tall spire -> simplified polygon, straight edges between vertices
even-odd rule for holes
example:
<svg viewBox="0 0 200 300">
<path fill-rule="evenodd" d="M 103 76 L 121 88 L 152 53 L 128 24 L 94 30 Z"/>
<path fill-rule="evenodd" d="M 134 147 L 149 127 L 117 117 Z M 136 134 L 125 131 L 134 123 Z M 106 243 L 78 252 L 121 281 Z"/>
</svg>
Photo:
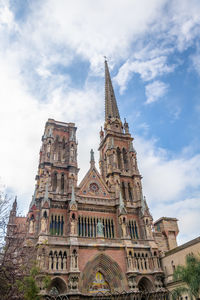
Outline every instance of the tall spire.
<svg viewBox="0 0 200 300">
<path fill-rule="evenodd" d="M 119 111 L 118 109 L 116 100 L 113 87 L 112 84 L 108 67 L 107 61 L 105 58 L 105 120 L 106 120 L 113 117 L 115 118 L 119 118 L 120 119 Z"/>
</svg>

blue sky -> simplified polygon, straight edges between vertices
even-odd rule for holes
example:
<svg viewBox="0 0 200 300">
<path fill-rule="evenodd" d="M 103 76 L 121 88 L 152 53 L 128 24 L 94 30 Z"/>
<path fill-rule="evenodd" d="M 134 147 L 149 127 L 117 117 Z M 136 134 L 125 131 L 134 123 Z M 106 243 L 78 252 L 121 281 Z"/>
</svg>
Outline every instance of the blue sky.
<svg viewBox="0 0 200 300">
<path fill-rule="evenodd" d="M 10 196 L 18 195 L 19 209 L 22 214 L 26 214 L 34 188 L 34 179 L 37 172 L 38 156 L 45 123 L 48 118 L 69 122 L 75 122 L 78 128 L 78 157 L 80 170 L 79 182 L 89 167 L 89 150 L 94 147 L 97 165 L 98 157 L 99 130 L 104 121 L 104 56 L 107 56 L 116 96 L 122 120 L 126 116 L 134 141 L 134 146 L 138 154 L 138 163 L 143 179 L 143 189 L 155 221 L 160 216 L 178 217 L 180 230 L 179 243 L 183 243 L 199 235 L 200 219 L 200 141 L 199 137 L 200 119 L 200 13 L 200 2 L 196 0 L 177 0 L 171 1 L 149 0 L 134 1 L 130 0 L 106 1 L 79 0 L 73 1 L 56 0 L 40 1 L 12 1 L 2 0 L 0 6 L 0 99 L 1 103 L 0 118 L 0 137 L 2 146 L 0 150 L 0 171 L 1 183 L 5 185 L 6 191 Z"/>
</svg>

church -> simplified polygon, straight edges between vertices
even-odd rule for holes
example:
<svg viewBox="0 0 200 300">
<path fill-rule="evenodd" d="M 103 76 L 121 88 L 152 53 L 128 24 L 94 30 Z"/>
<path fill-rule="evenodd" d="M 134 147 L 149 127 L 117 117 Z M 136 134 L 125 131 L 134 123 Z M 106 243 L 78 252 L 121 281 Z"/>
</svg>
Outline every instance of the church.
<svg viewBox="0 0 200 300">
<path fill-rule="evenodd" d="M 164 269 L 161 264 L 161 257 L 164 253 L 177 247 L 176 239 L 178 232 L 177 219 L 168 217 L 162 217 L 154 223 L 145 198 L 142 191 L 142 177 L 138 168 L 136 151 L 133 144 L 134 138 L 130 135 L 128 123 L 121 120 L 107 62 L 105 60 L 105 123 L 99 134 L 99 172 L 96 168 L 93 149 L 88 156 L 88 172 L 78 186 L 78 176 L 76 128 L 75 123 L 67 123 L 48 119 L 45 126 L 40 153 L 35 190 L 26 219 L 16 216 L 16 200 L 11 211 L 9 228 L 13 223 L 20 224 L 26 228 L 26 241 L 34 245 L 38 245 L 35 255 L 42 275 L 49 274 L 51 278 L 49 290 L 40 292 L 55 296 L 60 295 L 67 295 L 69 299 L 89 299 L 100 293 L 123 293 L 123 291 L 134 293 L 152 291 L 165 291 L 164 278 Z"/>
</svg>

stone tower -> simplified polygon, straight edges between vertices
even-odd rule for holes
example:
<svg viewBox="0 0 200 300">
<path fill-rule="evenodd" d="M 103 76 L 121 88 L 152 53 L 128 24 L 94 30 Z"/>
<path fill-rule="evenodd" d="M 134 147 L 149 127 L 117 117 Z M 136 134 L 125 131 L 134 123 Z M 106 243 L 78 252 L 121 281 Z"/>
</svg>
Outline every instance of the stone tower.
<svg viewBox="0 0 200 300">
<path fill-rule="evenodd" d="M 120 198 L 125 208 L 123 213 L 126 220 L 127 218 L 126 209 L 130 210 L 140 216 L 137 223 L 140 223 L 140 231 L 141 237 L 145 238 L 149 237 L 150 232 L 146 227 L 146 222 L 150 227 L 152 224 L 152 219 L 149 213 L 144 215 L 146 203 L 142 193 L 141 175 L 140 175 L 137 164 L 137 155 L 132 143 L 133 139 L 129 132 L 129 127 L 126 120 L 122 124 L 113 88 L 107 63 L 105 60 L 105 116 L 104 131 L 100 130 L 100 168 L 102 177 L 111 191 L 115 193 L 115 197 Z"/>
</svg>

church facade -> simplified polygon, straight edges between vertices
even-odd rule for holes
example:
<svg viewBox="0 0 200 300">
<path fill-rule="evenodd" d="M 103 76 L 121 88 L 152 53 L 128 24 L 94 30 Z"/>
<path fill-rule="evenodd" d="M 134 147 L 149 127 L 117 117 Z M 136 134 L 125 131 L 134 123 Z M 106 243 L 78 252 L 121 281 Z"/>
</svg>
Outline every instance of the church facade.
<svg viewBox="0 0 200 300">
<path fill-rule="evenodd" d="M 74 123 L 66 123 L 48 119 L 45 128 L 40 153 L 38 170 L 34 195 L 32 199 L 27 217 L 20 220 L 26 228 L 26 240 L 33 245 L 38 245 L 35 255 L 42 275 L 49 274 L 51 278 L 51 284 L 47 293 L 54 295 L 66 294 L 70 297 L 92 296 L 98 293 L 132 291 L 159 291 L 164 289 L 164 272 L 161 265 L 160 255 L 177 246 L 176 237 L 178 233 L 177 219 L 164 217 L 154 223 L 145 198 L 142 192 L 142 177 L 139 171 L 137 161 L 137 154 L 133 146 L 133 138 L 129 132 L 129 127 L 127 122 L 122 123 L 116 100 L 108 67 L 105 60 L 105 119 L 104 128 L 100 130 L 99 159 L 99 172 L 95 165 L 93 149 L 91 150 L 89 170 L 79 185 L 77 184 L 78 178 L 76 128 Z M 16 206 L 11 212 L 12 222 L 21 223 L 16 215 Z"/>
</svg>

